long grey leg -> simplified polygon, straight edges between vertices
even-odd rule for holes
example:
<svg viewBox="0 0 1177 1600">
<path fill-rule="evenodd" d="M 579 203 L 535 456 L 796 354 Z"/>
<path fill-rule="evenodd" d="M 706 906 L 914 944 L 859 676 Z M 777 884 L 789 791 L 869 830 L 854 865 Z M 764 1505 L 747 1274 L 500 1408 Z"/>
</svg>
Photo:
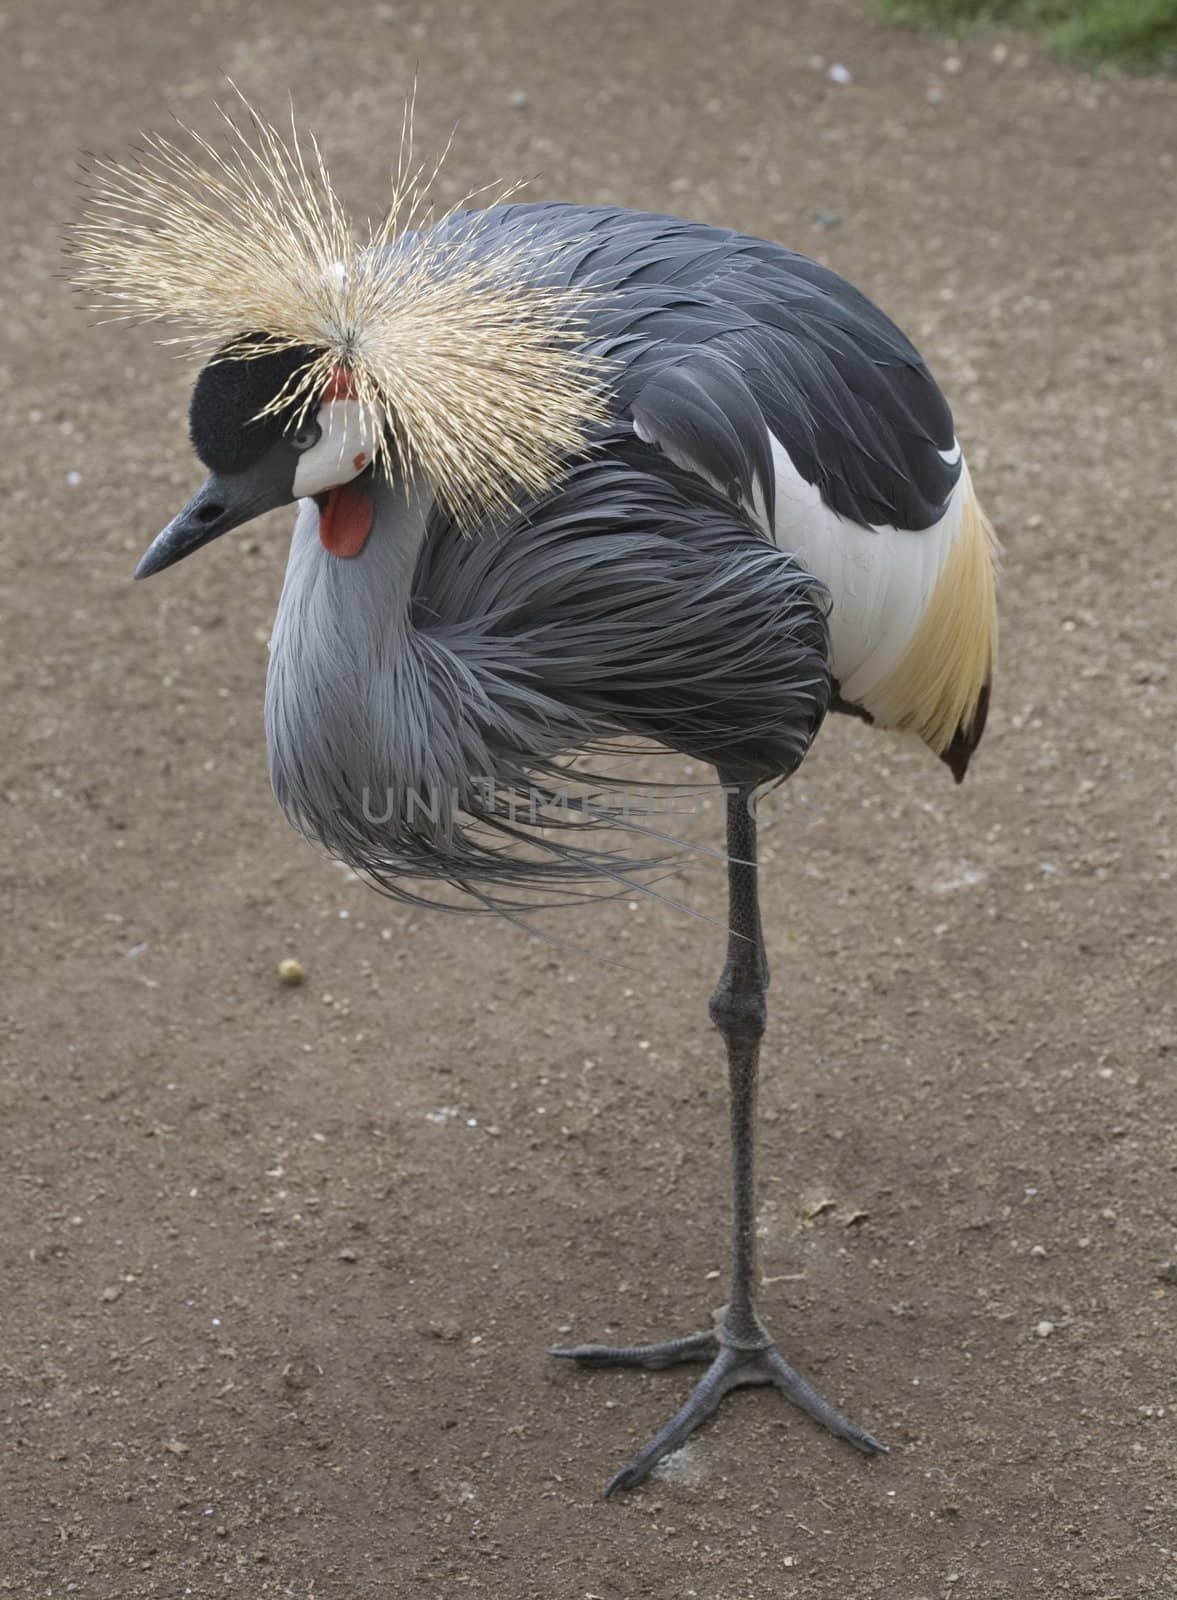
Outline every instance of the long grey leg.
<svg viewBox="0 0 1177 1600">
<path fill-rule="evenodd" d="M 760 1043 L 766 1028 L 768 977 L 759 909 L 757 870 L 757 839 L 753 792 L 739 787 L 727 796 L 727 836 L 729 903 L 727 954 L 721 977 L 709 1004 L 711 1019 L 725 1040 L 729 1073 L 732 1201 L 731 1290 L 724 1322 L 725 1343 L 749 1349 L 766 1349 L 772 1342 L 758 1319 L 754 1303 L 756 1255 L 755 1137 Z"/>
<path fill-rule="evenodd" d="M 729 1071 L 732 1163 L 732 1266 L 729 1302 L 716 1313 L 714 1329 L 655 1344 L 631 1346 L 585 1345 L 551 1350 L 551 1354 L 588 1366 L 634 1365 L 654 1369 L 711 1356 L 711 1364 L 681 1409 L 609 1483 L 605 1493 L 638 1485 L 664 1456 L 679 1448 L 733 1387 L 771 1383 L 814 1420 L 868 1454 L 886 1452 L 886 1448 L 839 1413 L 781 1357 L 759 1317 L 755 1302 L 756 1266 L 755 1126 L 760 1042 L 765 1031 L 768 972 L 759 910 L 754 792 L 746 787 L 727 787 L 727 838 L 729 893 L 729 927 L 725 965 L 710 1004 L 710 1016 L 725 1041 Z"/>
</svg>

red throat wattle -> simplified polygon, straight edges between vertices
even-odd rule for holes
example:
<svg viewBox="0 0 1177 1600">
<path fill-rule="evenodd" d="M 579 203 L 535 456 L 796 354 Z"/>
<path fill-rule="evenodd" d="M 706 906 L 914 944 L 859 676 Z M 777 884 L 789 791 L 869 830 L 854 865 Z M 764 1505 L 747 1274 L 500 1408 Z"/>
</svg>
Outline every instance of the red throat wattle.
<svg viewBox="0 0 1177 1600">
<path fill-rule="evenodd" d="M 324 548 L 334 556 L 344 559 L 354 558 L 360 554 L 370 533 L 374 517 L 374 506 L 371 496 L 353 482 L 331 488 L 319 513 L 319 536 Z"/>
</svg>

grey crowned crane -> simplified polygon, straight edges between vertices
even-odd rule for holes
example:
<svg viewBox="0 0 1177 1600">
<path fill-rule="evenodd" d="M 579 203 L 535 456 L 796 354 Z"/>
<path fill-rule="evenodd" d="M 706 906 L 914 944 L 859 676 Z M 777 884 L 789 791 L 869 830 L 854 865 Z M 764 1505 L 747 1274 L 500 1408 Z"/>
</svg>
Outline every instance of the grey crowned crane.
<svg viewBox="0 0 1177 1600">
<path fill-rule="evenodd" d="M 505 913 L 630 886 L 652 860 L 600 842 L 592 822 L 626 823 L 613 809 L 560 805 L 568 758 L 618 739 L 651 741 L 712 765 L 725 789 L 729 910 L 726 958 L 709 1012 L 726 1045 L 731 1097 L 733 1216 L 730 1296 L 708 1330 L 646 1346 L 583 1345 L 552 1352 L 584 1366 L 710 1363 L 677 1415 L 612 1479 L 608 1490 L 636 1485 L 740 1384 L 770 1383 L 831 1432 L 870 1454 L 885 1448 L 838 1412 L 786 1363 L 757 1313 L 753 1128 L 768 971 L 758 903 L 755 791 L 795 771 L 831 707 L 919 737 L 962 779 L 983 731 L 996 652 L 995 548 L 940 392 L 913 345 L 868 299 L 828 269 L 776 244 L 715 227 L 613 208 L 507 202 L 432 219 L 422 213 L 420 175 L 400 168 L 388 216 L 357 242 L 319 158 L 255 117 L 249 134 L 233 130 L 228 155 L 153 138 L 135 164 L 97 163 L 91 207 L 77 229 L 78 280 L 122 315 L 175 320 L 206 358 L 191 401 L 191 438 L 210 476 L 144 555 L 136 576 L 152 575 L 264 512 L 297 500 L 299 508 L 272 643 L 264 712 L 274 790 L 292 824 L 387 893 L 428 900 L 430 884 L 455 886 L 472 909 Z M 657 830 L 632 824 L 644 852 Z"/>
</svg>

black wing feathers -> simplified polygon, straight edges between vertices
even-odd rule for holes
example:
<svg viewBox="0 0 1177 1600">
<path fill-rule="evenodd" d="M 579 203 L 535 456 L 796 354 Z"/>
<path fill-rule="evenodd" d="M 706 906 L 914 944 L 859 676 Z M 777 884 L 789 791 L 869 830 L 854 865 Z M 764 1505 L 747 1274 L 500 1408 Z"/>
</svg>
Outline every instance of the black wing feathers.
<svg viewBox="0 0 1177 1600">
<path fill-rule="evenodd" d="M 918 531 L 938 521 L 961 470 L 959 460 L 945 461 L 954 444 L 951 412 L 914 346 L 878 308 L 830 269 L 771 242 L 672 218 L 615 209 L 548 204 L 493 207 L 486 238 L 491 249 L 498 228 L 527 235 L 545 250 L 552 280 L 601 291 L 593 306 L 589 336 L 618 361 L 618 403 L 672 450 L 687 448 L 708 475 L 747 496 L 751 481 L 770 482 L 767 431 L 776 436 L 805 480 L 817 485 L 827 506 L 861 525 L 890 524 Z"/>
<path fill-rule="evenodd" d="M 664 365 L 635 395 L 629 405 L 641 438 L 656 441 L 671 455 L 688 457 L 730 499 L 754 505 L 756 488 L 770 516 L 775 498 L 775 475 L 769 437 L 762 412 L 739 370 L 720 355 L 701 354 Z"/>
</svg>

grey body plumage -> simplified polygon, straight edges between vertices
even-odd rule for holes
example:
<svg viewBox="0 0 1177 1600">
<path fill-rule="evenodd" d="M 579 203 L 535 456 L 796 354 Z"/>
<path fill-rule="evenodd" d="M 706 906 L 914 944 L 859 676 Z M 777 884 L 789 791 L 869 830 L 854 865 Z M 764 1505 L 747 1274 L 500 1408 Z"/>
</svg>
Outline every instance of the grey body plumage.
<svg viewBox="0 0 1177 1600">
<path fill-rule="evenodd" d="M 293 823 L 390 893 L 416 898 L 423 890 L 406 879 L 441 878 L 493 906 L 498 885 L 553 896 L 560 887 L 625 872 L 625 859 L 537 826 L 558 813 L 541 798 L 558 786 L 559 759 L 624 735 L 649 739 L 722 767 L 731 779 L 754 783 L 793 772 L 821 723 L 830 695 L 825 592 L 721 497 L 632 438 L 613 442 L 575 468 L 556 495 L 470 537 L 414 489 L 380 487 L 373 529 L 360 556 L 340 563 L 320 546 L 314 506 L 301 513 L 272 641 L 265 715 L 275 793 Z M 510 847 L 526 834 L 539 849 L 515 853 Z"/>
<path fill-rule="evenodd" d="M 558 812 L 541 804 L 559 759 L 621 735 L 637 735 L 719 766 L 732 782 L 787 777 L 803 757 L 831 700 L 826 592 L 757 525 L 750 508 L 774 506 L 770 426 L 834 509 L 863 525 L 887 516 L 915 529 L 935 519 L 961 472 L 940 453 L 952 440 L 951 416 L 916 352 L 884 315 L 828 270 L 777 246 L 666 217 L 563 205 L 516 205 L 452 217 L 443 227 L 477 254 L 518 233 L 544 245 L 536 267 L 548 281 L 589 291 L 585 341 L 609 363 L 611 419 L 557 492 L 505 519 L 464 527 L 431 501 L 427 485 L 376 487 L 376 523 L 360 556 L 340 564 L 318 544 L 314 509 L 302 512 L 273 641 L 266 719 L 275 792 L 293 823 L 394 896 L 429 896 L 418 880 L 445 879 L 484 907 L 533 889 L 547 897 L 597 876 L 610 886 L 636 865 L 544 827 Z M 510 848 L 529 835 L 535 849 Z"/>
<path fill-rule="evenodd" d="M 817 1422 L 870 1455 L 885 1448 L 840 1414 L 783 1360 L 756 1310 L 753 1124 L 768 971 L 757 896 L 755 788 L 796 770 L 831 706 L 919 735 L 961 778 L 983 730 L 996 642 L 992 533 L 976 503 L 947 405 L 912 344 L 874 305 L 829 270 L 772 243 L 676 219 L 604 208 L 513 204 L 449 217 L 424 233 L 381 231 L 370 250 L 322 271 L 345 236 L 333 196 L 322 212 L 306 283 L 287 293 L 281 265 L 306 236 L 306 195 L 297 183 L 290 223 L 267 211 L 248 248 L 281 334 L 243 327 L 196 387 L 192 439 L 212 475 L 144 556 L 138 575 L 155 573 L 267 508 L 299 499 L 300 509 L 272 640 L 265 713 L 273 789 L 293 824 L 389 894 L 432 901 L 440 883 L 462 891 L 466 907 L 505 912 L 624 886 L 663 853 L 658 828 L 606 805 L 567 810 L 566 758 L 620 741 L 648 740 L 712 765 L 726 788 L 729 925 L 727 957 L 710 1011 L 726 1045 L 731 1099 L 733 1217 L 731 1294 L 711 1330 L 647 1346 L 577 1346 L 553 1352 L 585 1366 L 711 1362 L 683 1407 L 608 1486 L 634 1487 L 741 1383 L 772 1383 Z M 235 292 L 181 248 L 176 259 L 133 232 L 110 253 L 137 274 L 148 307 L 178 275 L 198 309 L 211 291 L 221 332 L 231 325 Z M 298 379 L 304 351 L 317 405 L 295 409 L 285 389 L 257 407 L 267 367 Z M 289 151 L 263 126 L 262 171 L 284 194 Z M 604 849 L 586 823 L 628 825 L 634 850 Z M 550 377 L 554 415 L 545 418 L 532 362 Z M 273 353 L 240 366 L 244 344 L 276 338 Z M 443 328 L 454 334 L 471 370 L 436 346 Z M 430 401 L 430 344 L 445 403 Z M 352 328 L 355 307 L 369 306 L 376 329 Z M 476 468 L 492 481 L 476 514 Z M 90 255 L 105 272 L 101 222 Z M 515 294 L 530 308 L 514 325 Z"/>
</svg>

